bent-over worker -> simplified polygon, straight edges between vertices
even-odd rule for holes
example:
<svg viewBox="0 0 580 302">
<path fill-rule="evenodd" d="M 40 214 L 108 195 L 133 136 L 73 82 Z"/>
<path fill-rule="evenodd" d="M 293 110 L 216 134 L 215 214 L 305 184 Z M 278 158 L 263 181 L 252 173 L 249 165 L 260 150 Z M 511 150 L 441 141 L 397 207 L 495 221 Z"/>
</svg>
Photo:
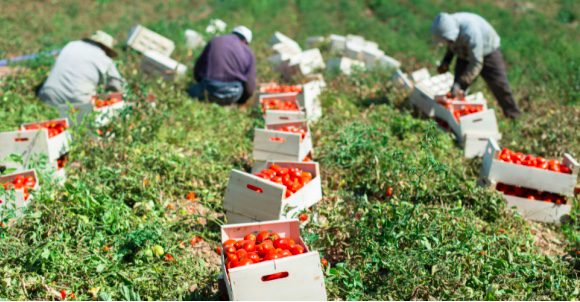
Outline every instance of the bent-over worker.
<svg viewBox="0 0 580 302">
<path fill-rule="evenodd" d="M 472 13 L 461 12 L 453 14 L 441 13 L 434 20 L 431 29 L 434 42 L 447 44 L 447 51 L 438 69 L 439 73 L 447 72 L 454 56 L 458 56 L 455 66 L 455 79 L 451 91 L 453 95 L 466 90 L 480 74 L 486 82 L 502 108 L 505 116 L 512 118 L 518 117 L 521 113 L 514 99 L 507 77 L 505 64 L 500 48 L 500 38 L 492 26 L 480 16 Z"/>
</svg>

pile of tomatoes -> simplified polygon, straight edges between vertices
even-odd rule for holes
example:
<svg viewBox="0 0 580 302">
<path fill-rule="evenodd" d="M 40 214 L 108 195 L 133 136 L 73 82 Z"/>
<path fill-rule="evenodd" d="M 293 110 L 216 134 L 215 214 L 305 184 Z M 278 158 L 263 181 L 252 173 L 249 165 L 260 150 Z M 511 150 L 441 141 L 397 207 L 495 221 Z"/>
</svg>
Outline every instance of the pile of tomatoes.
<svg viewBox="0 0 580 302">
<path fill-rule="evenodd" d="M 467 115 L 483 111 L 483 106 L 481 105 L 464 105 L 461 109 L 453 110 L 453 114 L 456 120 L 458 121 L 461 116 Z"/>
<path fill-rule="evenodd" d="M 273 130 L 281 131 L 285 132 L 296 133 L 301 135 L 301 139 L 303 139 L 305 138 L 307 133 L 307 129 L 304 127 L 297 126 L 293 125 L 289 125 L 285 126 L 279 127 Z"/>
<path fill-rule="evenodd" d="M 45 122 L 32 124 L 24 126 L 25 131 L 26 130 L 30 130 L 47 129 L 49 137 L 50 138 L 54 137 L 65 131 L 67 128 L 66 122 L 64 121 L 48 121 L 50 122 Z"/>
<path fill-rule="evenodd" d="M 572 170 L 563 164 L 562 164 L 557 160 L 547 160 L 541 157 L 536 157 L 530 154 L 526 155 L 520 152 L 515 152 L 507 148 L 503 148 L 499 155 L 499 160 L 510 163 L 518 164 L 548 170 L 567 174 L 571 174 Z"/>
<path fill-rule="evenodd" d="M 565 204 L 567 200 L 563 196 L 553 193 L 546 192 L 542 192 L 534 189 L 525 188 L 517 186 L 513 186 L 501 183 L 496 184 L 496 190 L 497 190 L 507 195 L 525 198 L 532 200 L 536 200 L 554 203 L 558 205 Z"/>
<path fill-rule="evenodd" d="M 97 108 L 101 108 L 106 107 L 113 105 L 122 101 L 120 98 L 116 97 L 109 97 L 108 99 L 104 100 L 100 99 L 100 98 L 95 96 L 93 99 L 95 107 Z"/>
<path fill-rule="evenodd" d="M 63 155 L 57 159 L 57 165 L 58 169 L 63 169 L 68 161 L 68 156 L 69 155 L 65 154 Z"/>
<path fill-rule="evenodd" d="M 284 185 L 286 188 L 285 198 L 287 198 L 298 191 L 311 181 L 313 177 L 310 172 L 306 172 L 300 169 L 295 167 L 291 168 L 284 168 L 276 164 L 272 164 L 269 168 L 263 170 L 255 174 L 257 176 L 264 179 L 269 180 L 276 183 Z"/>
<path fill-rule="evenodd" d="M 230 239 L 225 241 L 222 246 L 217 248 L 218 253 L 223 253 L 227 269 L 235 268 L 265 261 L 283 258 L 295 255 L 303 254 L 307 250 L 300 243 L 296 243 L 293 239 L 284 237 L 275 232 L 262 231 L 256 234 L 254 233 L 249 233 L 242 239 L 238 240 Z"/>
<path fill-rule="evenodd" d="M 35 187 L 36 183 L 36 179 L 32 176 L 27 176 L 17 175 L 12 181 L 12 182 L 3 183 L 2 186 L 3 186 L 5 190 L 9 190 L 13 189 L 18 190 L 22 189 L 24 193 L 24 197 L 27 201 L 29 197 L 29 190 L 33 189 Z"/>
<path fill-rule="evenodd" d="M 263 93 L 288 93 L 292 92 L 301 93 L 303 88 L 299 85 L 280 85 L 272 83 L 272 84 L 263 85 L 261 89 L 262 94 Z"/>
<path fill-rule="evenodd" d="M 262 101 L 262 111 L 264 112 L 267 110 L 273 110 L 294 111 L 299 111 L 299 109 L 298 105 L 296 101 L 286 100 L 286 101 L 278 99 L 266 99 Z"/>
</svg>

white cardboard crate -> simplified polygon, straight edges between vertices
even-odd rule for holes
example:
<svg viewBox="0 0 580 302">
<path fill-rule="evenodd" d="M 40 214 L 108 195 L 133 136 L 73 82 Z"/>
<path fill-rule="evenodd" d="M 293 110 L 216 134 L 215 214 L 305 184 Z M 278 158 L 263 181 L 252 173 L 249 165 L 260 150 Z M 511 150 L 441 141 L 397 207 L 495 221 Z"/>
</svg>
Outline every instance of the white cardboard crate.
<svg viewBox="0 0 580 302">
<path fill-rule="evenodd" d="M 364 49 L 364 41 L 361 42 L 347 39 L 346 43 L 345 44 L 345 48 L 344 55 L 349 58 L 355 60 L 363 60 L 363 55 L 362 53 Z"/>
<path fill-rule="evenodd" d="M 490 138 L 492 138 L 497 141 L 501 139 L 502 137 L 501 133 L 466 133 L 462 140 L 458 142 L 462 146 L 464 153 L 464 157 L 467 158 L 481 157 L 484 155 L 486 147 Z"/>
<path fill-rule="evenodd" d="M 321 117 L 322 113 L 322 108 L 320 103 L 319 96 L 322 92 L 323 86 L 325 84 L 315 80 L 307 83 L 302 86 L 302 92 L 297 96 L 301 106 L 305 109 L 306 116 L 309 121 L 317 121 Z"/>
<path fill-rule="evenodd" d="M 302 75 L 306 75 L 310 74 L 319 69 L 324 69 L 325 65 L 324 60 L 321 53 L 319 49 L 315 48 L 304 51 L 300 54 L 292 57 L 288 63 L 289 73 L 285 76 L 290 77 L 296 74 Z"/>
<path fill-rule="evenodd" d="M 20 155 L 24 157 L 25 160 L 31 156 L 34 155 L 46 154 L 49 162 L 55 161 L 57 159 L 62 155 L 67 153 L 70 148 L 70 144 L 72 139 L 70 133 L 66 130 L 50 139 L 46 129 L 38 129 L 36 130 L 20 130 L 0 133 L 0 159 L 6 158 L 12 154 Z M 67 121 L 64 119 L 57 119 L 60 121 Z"/>
<path fill-rule="evenodd" d="M 32 199 L 32 195 L 26 200 L 25 198 L 24 189 L 15 189 L 8 191 L 3 191 L 0 195 L 0 212 L 9 209 L 14 209 L 18 213 L 20 209 L 28 205 Z M 26 170 L 0 176 L 0 187 L 5 183 L 10 183 L 18 176 L 25 176 L 23 177 L 33 176 L 36 181 L 35 187 L 31 190 L 36 190 L 40 187 L 38 178 L 35 170 Z"/>
<path fill-rule="evenodd" d="M 305 209 L 310 207 L 320 201 L 322 197 L 321 180 L 318 163 L 314 162 L 286 162 L 277 161 L 273 162 L 267 162 L 266 168 L 270 166 L 274 163 L 284 168 L 288 168 L 295 167 L 311 173 L 314 178 L 302 188 L 288 198 L 285 199 L 286 187 L 282 185 L 239 170 L 233 170 L 230 175 L 223 206 L 227 213 L 228 221 L 232 213 L 236 221 L 241 221 L 243 215 L 245 219 L 244 222 L 253 221 L 261 221 L 274 220 L 286 218 L 293 218 Z M 255 191 L 260 188 L 262 192 Z"/>
<path fill-rule="evenodd" d="M 305 300 L 326 301 L 327 297 L 325 288 L 323 271 L 320 261 L 320 255 L 315 251 L 310 251 L 300 236 L 300 229 L 298 220 L 288 220 L 226 225 L 221 228 L 222 242 L 231 239 L 242 239 L 244 235 L 253 232 L 259 232 L 264 230 L 276 232 L 282 236 L 291 238 L 297 243 L 302 245 L 305 249 L 305 253 L 284 258 L 261 262 L 246 266 L 226 270 L 224 257 L 222 254 L 222 269 L 226 286 L 230 300 L 291 300 L 300 301 Z M 288 277 L 267 281 L 262 281 L 262 277 L 273 274 L 288 272 Z"/>
<path fill-rule="evenodd" d="M 465 101 L 450 101 L 449 104 L 452 108 L 452 110 L 459 110 L 465 106 L 480 106 L 484 109 L 482 111 L 462 116 L 457 120 L 451 111 L 441 104 L 437 103 L 438 99 L 446 98 L 443 96 L 435 96 L 434 114 L 436 117 L 446 122 L 461 142 L 466 133 L 499 133 L 494 109 L 488 110 L 487 107 L 486 101 L 483 97 L 483 94 L 480 92 L 473 95 L 467 96 Z"/>
<path fill-rule="evenodd" d="M 500 183 L 528 188 L 546 192 L 554 193 L 566 196 L 573 196 L 579 170 L 580 166 L 576 160 L 569 154 L 565 154 L 562 163 L 572 170 L 572 174 L 567 174 L 506 162 L 499 160 L 499 154 L 501 150 L 494 139 L 489 139 L 483 158 L 482 167 L 480 171 L 480 182 L 485 184 L 492 185 Z"/>
<path fill-rule="evenodd" d="M 140 67 L 143 72 L 155 76 L 161 76 L 164 80 L 171 81 L 184 77 L 187 70 L 186 66 L 160 53 L 152 51 L 148 51 L 143 55 L 141 62 Z"/>
<path fill-rule="evenodd" d="M 186 47 L 189 49 L 195 49 L 204 46 L 206 42 L 205 41 L 202 35 L 195 31 L 196 30 L 187 29 L 184 34 L 186 43 Z"/>
<path fill-rule="evenodd" d="M 349 75 L 352 73 L 353 67 L 365 68 L 365 63 L 359 60 L 355 60 L 347 57 L 342 57 L 338 58 L 332 58 L 327 61 L 326 69 L 330 71 L 337 70 L 341 73 L 345 75 Z"/>
<path fill-rule="evenodd" d="M 284 161 L 300 161 L 306 157 L 312 150 L 312 142 L 310 130 L 309 129 L 304 139 L 301 139 L 301 135 L 297 133 L 293 133 L 276 130 L 283 126 L 290 125 L 308 127 L 306 121 L 296 122 L 282 123 L 275 125 L 266 125 L 266 129 L 255 129 L 253 144 L 253 156 L 254 160 L 265 161 L 271 161 L 275 160 Z"/>
<path fill-rule="evenodd" d="M 58 109 L 60 113 L 60 116 L 64 117 L 71 123 L 80 124 L 86 116 L 94 113 L 94 125 L 97 127 L 103 127 L 108 125 L 126 106 L 126 102 L 124 101 L 118 102 L 109 106 L 105 106 L 100 108 L 95 107 L 94 98 L 90 103 L 82 104 L 75 104 L 59 106 Z M 114 96 L 122 98 L 121 93 L 110 93 L 109 96 Z M 99 95 L 94 97 L 108 98 L 108 96 Z"/>
<path fill-rule="evenodd" d="M 166 56 L 170 56 L 175 48 L 175 43 L 171 40 L 159 34 L 148 29 L 141 25 L 137 25 L 131 29 L 126 44 L 130 47 L 144 54 L 145 52 L 150 51 L 155 51 Z"/>
<path fill-rule="evenodd" d="M 282 123 L 294 122 L 298 122 L 302 121 L 306 119 L 306 113 L 302 111 L 296 111 L 274 110 L 266 110 L 264 115 L 265 125 L 274 125 Z"/>
<path fill-rule="evenodd" d="M 362 59 L 366 66 L 373 67 L 374 67 L 381 58 L 385 55 L 384 51 L 381 50 L 377 48 L 373 48 L 368 46 L 365 46 L 362 51 L 361 55 Z"/>
<path fill-rule="evenodd" d="M 288 59 L 296 55 L 298 55 L 303 52 L 302 51 L 297 45 L 284 43 L 277 43 L 272 46 L 272 50 L 276 53 L 282 55 L 283 60 L 284 59 Z"/>
<path fill-rule="evenodd" d="M 225 31 L 227 27 L 227 23 L 220 19 L 211 19 L 208 24 L 206 28 L 206 33 L 213 34 L 219 34 L 225 32 Z"/>
<path fill-rule="evenodd" d="M 450 89 L 453 83 L 453 75 L 449 72 L 426 79 L 424 79 L 419 82 L 415 82 L 414 88 L 410 96 L 410 102 L 416 106 L 426 115 L 430 117 L 434 117 L 435 105 L 435 96 L 446 94 Z"/>
<path fill-rule="evenodd" d="M 507 203 L 508 208 L 512 208 L 515 207 L 516 211 L 520 213 L 524 218 L 535 221 L 549 223 L 553 223 L 559 225 L 566 216 L 569 216 L 572 208 L 569 200 L 568 204 L 560 205 L 556 205 L 555 203 L 536 200 L 532 200 L 525 198 L 503 194 L 503 196 Z"/>
<path fill-rule="evenodd" d="M 331 52 L 338 53 L 342 54 L 344 52 L 346 41 L 346 37 L 339 35 L 331 34 L 328 38 L 330 41 L 330 48 Z"/>
<path fill-rule="evenodd" d="M 271 38 L 269 42 L 270 45 L 273 46 L 277 44 L 284 44 L 288 46 L 290 48 L 300 53 L 302 50 L 300 46 L 297 42 L 285 35 L 280 32 L 276 31 L 272 37 Z"/>
</svg>

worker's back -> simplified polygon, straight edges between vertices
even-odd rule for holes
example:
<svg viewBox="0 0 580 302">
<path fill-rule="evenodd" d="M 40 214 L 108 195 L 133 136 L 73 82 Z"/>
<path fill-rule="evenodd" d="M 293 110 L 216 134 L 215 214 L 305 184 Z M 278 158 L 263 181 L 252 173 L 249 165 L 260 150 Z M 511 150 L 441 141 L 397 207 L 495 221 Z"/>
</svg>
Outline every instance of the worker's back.
<svg viewBox="0 0 580 302">
<path fill-rule="evenodd" d="M 487 55 L 499 48 L 500 44 L 500 38 L 493 27 L 483 18 L 477 14 L 465 12 L 460 12 L 452 15 L 458 23 L 460 31 L 460 39 L 462 35 L 466 35 L 470 38 L 479 34 L 483 44 L 481 46 L 483 50 L 483 56 Z M 464 39 L 466 44 L 474 39 Z"/>
<path fill-rule="evenodd" d="M 52 105 L 63 105 L 68 102 L 75 103 L 87 103 L 96 92 L 97 85 L 105 81 L 103 78 L 111 68 L 115 68 L 113 62 L 100 47 L 94 44 L 80 40 L 68 43 L 62 50 L 53 67 L 48 78 L 40 91 L 39 95 L 42 100 Z"/>
<path fill-rule="evenodd" d="M 195 70 L 195 76 L 198 81 L 204 78 L 226 82 L 235 81 L 247 82 L 251 67 L 254 62 L 254 57 L 252 52 L 246 44 L 242 43 L 239 37 L 234 34 L 229 34 L 223 36 L 217 37 L 211 40 L 206 47 L 204 51 L 196 63 Z"/>
</svg>

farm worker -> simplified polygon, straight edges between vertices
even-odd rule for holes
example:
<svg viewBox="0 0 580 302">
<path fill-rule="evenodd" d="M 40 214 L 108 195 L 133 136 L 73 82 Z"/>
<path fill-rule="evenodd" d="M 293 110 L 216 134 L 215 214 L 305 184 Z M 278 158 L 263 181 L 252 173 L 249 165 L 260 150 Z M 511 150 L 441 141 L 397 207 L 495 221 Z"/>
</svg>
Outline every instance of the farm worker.
<svg viewBox="0 0 580 302">
<path fill-rule="evenodd" d="M 242 104 L 246 102 L 253 94 L 256 86 L 256 60 L 252 51 L 249 46 L 252 40 L 252 34 L 251 30 L 244 26 L 238 26 L 233 29 L 232 33 L 212 39 L 205 47 L 202 53 L 195 63 L 194 74 L 194 79 L 198 82 L 188 87 L 188 92 L 191 97 L 205 100 L 206 98 L 221 105 Z"/>
<path fill-rule="evenodd" d="M 89 38 L 70 42 L 62 49 L 47 79 L 39 90 L 38 95 L 41 100 L 53 106 L 59 106 L 66 105 L 68 101 L 72 104 L 78 104 L 89 103 L 91 99 L 97 92 L 97 87 L 100 83 L 105 85 L 105 90 L 118 92 L 122 91 L 124 80 L 117 69 L 112 59 L 118 54 L 113 50 L 114 42 L 113 37 L 102 31 L 98 31 Z"/>
<path fill-rule="evenodd" d="M 512 118 L 518 117 L 521 113 L 514 99 L 507 77 L 505 64 L 500 48 L 500 38 L 492 26 L 480 16 L 475 14 L 462 12 L 453 14 L 443 13 L 438 14 L 432 24 L 431 31 L 435 44 L 447 44 L 447 51 L 438 69 L 439 74 L 449 71 L 449 66 L 454 56 L 458 56 L 455 66 L 455 77 L 451 92 L 454 95 L 462 93 L 472 84 L 480 73 L 502 108 L 505 116 Z"/>
</svg>

